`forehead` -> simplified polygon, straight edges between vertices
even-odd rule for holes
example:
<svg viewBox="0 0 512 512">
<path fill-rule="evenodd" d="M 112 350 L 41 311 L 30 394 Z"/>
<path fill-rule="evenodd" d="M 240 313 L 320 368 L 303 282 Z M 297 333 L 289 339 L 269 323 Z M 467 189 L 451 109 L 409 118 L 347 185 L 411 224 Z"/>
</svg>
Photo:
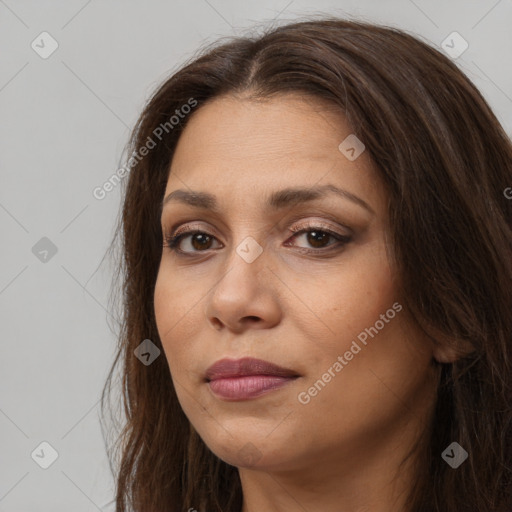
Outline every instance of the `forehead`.
<svg viewBox="0 0 512 512">
<path fill-rule="evenodd" d="M 355 193 L 366 195 L 370 201 L 375 194 L 377 177 L 370 158 L 364 151 L 356 160 L 350 161 L 338 147 L 353 132 L 339 108 L 307 96 L 288 94 L 262 100 L 254 100 L 237 96 L 226 96 L 214 99 L 199 108 L 189 120 L 178 142 L 173 158 L 166 193 L 176 189 L 188 187 L 218 193 L 230 193 L 234 199 L 239 193 L 266 194 L 277 187 L 304 186 L 331 183 L 350 189 Z"/>
<path fill-rule="evenodd" d="M 189 121 L 178 143 L 174 157 L 174 161 L 177 165 L 181 163 L 181 159 L 184 155 L 188 163 L 200 162 L 213 157 L 223 157 L 232 159 L 243 160 L 249 155 L 261 162 L 271 159 L 294 158 L 322 159 L 333 158 L 337 150 L 337 141 L 342 133 L 351 134 L 350 128 L 339 111 L 335 107 L 324 105 L 312 98 L 295 95 L 281 95 L 271 99 L 253 100 L 244 97 L 226 96 L 212 100 L 197 110 Z M 208 154 L 203 150 L 208 148 Z"/>
</svg>

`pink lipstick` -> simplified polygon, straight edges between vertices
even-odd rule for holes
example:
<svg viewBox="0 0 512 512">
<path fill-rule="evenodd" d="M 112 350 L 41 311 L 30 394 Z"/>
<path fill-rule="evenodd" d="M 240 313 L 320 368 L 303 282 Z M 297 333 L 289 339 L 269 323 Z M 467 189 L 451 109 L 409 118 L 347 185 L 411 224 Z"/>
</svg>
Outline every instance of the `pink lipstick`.
<svg viewBox="0 0 512 512">
<path fill-rule="evenodd" d="M 251 358 L 244 358 L 240 359 L 221 359 L 208 368 L 205 375 L 205 380 L 214 394 L 223 400 L 234 401 L 247 400 L 258 397 L 282 387 L 296 379 L 299 375 L 294 371 L 263 360 Z"/>
</svg>

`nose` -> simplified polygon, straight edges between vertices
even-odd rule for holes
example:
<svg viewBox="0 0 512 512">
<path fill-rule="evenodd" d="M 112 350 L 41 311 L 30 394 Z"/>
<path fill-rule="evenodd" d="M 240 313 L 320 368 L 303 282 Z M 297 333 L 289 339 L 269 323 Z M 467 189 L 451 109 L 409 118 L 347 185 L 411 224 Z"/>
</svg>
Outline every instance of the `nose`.
<svg viewBox="0 0 512 512">
<path fill-rule="evenodd" d="M 205 312 L 207 320 L 216 330 L 226 329 L 235 333 L 240 333 L 249 328 L 263 329 L 273 327 L 281 321 L 281 312 L 279 292 L 279 281 L 267 265 L 268 260 L 265 249 L 254 259 L 244 256 L 248 246 L 242 242 L 238 247 L 234 247 L 230 256 L 226 262 L 225 271 L 205 299 Z"/>
</svg>

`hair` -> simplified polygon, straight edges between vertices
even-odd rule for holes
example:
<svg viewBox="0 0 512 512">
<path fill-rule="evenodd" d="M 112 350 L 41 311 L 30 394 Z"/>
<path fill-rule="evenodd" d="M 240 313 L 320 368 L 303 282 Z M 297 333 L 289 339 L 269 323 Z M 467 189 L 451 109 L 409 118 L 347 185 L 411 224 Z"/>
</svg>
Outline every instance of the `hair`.
<svg viewBox="0 0 512 512">
<path fill-rule="evenodd" d="M 435 342 L 457 347 L 467 344 L 473 349 L 450 363 L 436 362 L 440 376 L 432 422 L 424 427 L 428 446 L 422 453 L 415 482 L 406 502 L 410 512 L 509 512 L 512 508 L 512 385 L 511 381 L 512 297 L 512 202 L 503 191 L 512 185 L 512 143 L 480 92 L 453 62 L 429 44 L 397 28 L 328 17 L 269 28 L 258 36 L 233 37 L 206 47 L 161 84 L 146 103 L 126 148 L 135 156 L 150 139 L 158 142 L 144 157 L 132 158 L 130 174 L 123 182 L 124 200 L 114 239 L 121 242 L 116 280 L 121 280 L 123 314 L 115 356 L 102 396 L 103 412 L 115 367 L 120 363 L 125 424 L 108 456 L 111 464 L 116 454 L 116 512 L 181 511 L 240 512 L 242 504 L 242 490 L 237 468 L 222 461 L 210 451 L 189 422 L 179 404 L 165 356 L 145 367 L 133 354 L 142 340 L 149 339 L 163 352 L 155 320 L 153 296 L 162 251 L 161 206 L 177 141 L 190 118 L 206 103 L 226 95 L 242 95 L 250 100 L 270 99 L 294 93 L 331 105 L 344 115 L 365 147 L 387 189 L 391 250 L 405 304 L 415 322 Z M 465 462 L 453 470 L 440 455 L 455 440 L 470 454 Z M 186 104 L 196 107 L 171 125 L 169 119 Z"/>
</svg>

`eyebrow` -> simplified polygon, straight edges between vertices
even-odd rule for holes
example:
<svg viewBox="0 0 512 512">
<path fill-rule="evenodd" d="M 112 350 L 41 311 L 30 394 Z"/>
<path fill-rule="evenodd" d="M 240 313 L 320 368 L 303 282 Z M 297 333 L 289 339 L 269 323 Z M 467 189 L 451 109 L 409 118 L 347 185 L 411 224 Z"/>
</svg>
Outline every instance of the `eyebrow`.
<svg viewBox="0 0 512 512">
<path fill-rule="evenodd" d="M 335 194 L 356 204 L 373 214 L 375 214 L 374 210 L 363 200 L 357 196 L 332 184 L 327 184 L 308 188 L 294 187 L 296 188 L 286 188 L 272 193 L 267 200 L 267 206 L 274 210 L 276 210 L 321 198 L 331 193 Z M 161 207 L 161 212 L 166 205 L 172 201 L 176 201 L 194 207 L 210 210 L 216 213 L 220 212 L 216 197 L 212 194 L 205 192 L 177 189 L 172 192 L 164 198 Z"/>
</svg>

